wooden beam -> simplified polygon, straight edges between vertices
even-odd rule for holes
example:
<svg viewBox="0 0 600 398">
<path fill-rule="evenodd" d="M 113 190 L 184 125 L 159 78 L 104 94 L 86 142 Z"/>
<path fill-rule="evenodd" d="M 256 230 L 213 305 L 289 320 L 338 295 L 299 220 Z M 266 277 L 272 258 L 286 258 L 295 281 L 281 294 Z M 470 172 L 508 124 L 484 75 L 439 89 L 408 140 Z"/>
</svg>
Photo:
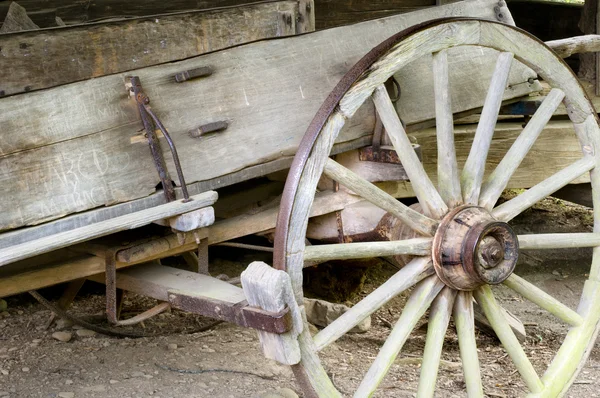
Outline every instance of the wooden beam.
<svg viewBox="0 0 600 398">
<path fill-rule="evenodd" d="M 0 84 L 0 96 L 20 93 L 36 90 L 183 59 L 253 41 L 296 34 L 296 21 L 299 16 L 299 0 L 286 0 L 212 10 L 207 10 L 114 21 L 73 26 L 59 29 L 48 29 L 0 36 L 0 45 L 3 55 L 10 60 L 10 73 L 5 73 Z M 311 29 L 310 24 L 302 30 Z"/>
<path fill-rule="evenodd" d="M 136 70 L 157 114 L 170 131 L 177 146 L 186 178 L 190 183 L 207 181 L 289 157 L 294 154 L 307 126 L 328 93 L 349 67 L 375 45 L 403 28 L 428 20 L 437 15 L 465 15 L 494 19 L 494 0 L 480 0 L 465 4 L 460 2 L 437 8 L 285 39 L 259 42 L 155 67 Z M 0 213 L 0 229 L 11 229 L 62 217 L 71 213 L 146 197 L 155 190 L 157 178 L 149 152 L 144 142 L 130 143 L 141 127 L 135 104 L 127 98 L 122 75 L 112 75 L 42 91 L 0 99 L 0 122 L 4 127 L 0 153 L 0 178 L 19 183 L 0 185 L 0 198 L 15 205 L 12 211 Z M 431 70 L 430 59 L 424 59 L 399 73 L 402 84 L 401 114 L 407 124 L 434 118 L 431 80 L 412 78 L 416 70 Z M 463 83 L 456 85 L 457 90 L 469 82 L 469 97 L 452 99 L 453 112 L 481 106 L 486 88 L 472 85 L 473 81 L 485 80 L 492 68 L 482 66 L 465 76 L 464 60 L 484 65 L 489 64 L 488 53 L 475 50 L 470 56 L 462 51 L 449 55 L 450 78 L 462 79 Z M 365 107 L 340 134 L 338 143 L 354 141 L 369 134 L 374 122 L 372 111 Z M 192 138 L 187 133 L 192 129 L 214 120 L 230 120 L 229 128 L 215 137 Z M 506 95 L 519 97 L 531 91 L 531 85 L 521 84 L 536 75 L 520 66 L 512 76 L 513 89 Z M 212 76 L 179 84 L 171 80 L 174 74 L 207 65 L 212 66 L 215 72 Z M 166 157 L 170 171 L 175 169 L 169 152 Z"/>
<path fill-rule="evenodd" d="M 217 199 L 217 192 L 210 191 L 190 198 L 193 200 L 186 202 L 179 200 L 138 212 L 126 215 L 90 225 L 56 234 L 10 247 L 0 250 L 0 267 L 14 262 L 86 241 L 118 232 L 136 228 L 150 224 L 155 221 L 171 217 L 212 205 Z M 214 221 L 214 215 L 206 221 Z"/>
</svg>

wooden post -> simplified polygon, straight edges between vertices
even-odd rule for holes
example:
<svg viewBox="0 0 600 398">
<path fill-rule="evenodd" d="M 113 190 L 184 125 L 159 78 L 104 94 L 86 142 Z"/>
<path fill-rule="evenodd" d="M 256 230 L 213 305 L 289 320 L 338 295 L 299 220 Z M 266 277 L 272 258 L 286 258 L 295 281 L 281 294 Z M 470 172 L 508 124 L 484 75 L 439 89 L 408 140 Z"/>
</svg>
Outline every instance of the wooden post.
<svg viewBox="0 0 600 398">
<path fill-rule="evenodd" d="M 287 365 L 294 365 L 299 363 L 301 359 L 300 347 L 298 341 L 298 336 L 304 328 L 304 324 L 300 310 L 293 293 L 290 277 L 285 271 L 277 270 L 262 262 L 252 262 L 241 275 L 241 281 L 246 299 L 250 305 L 272 312 L 279 312 L 288 307 L 292 316 L 293 324 L 292 328 L 289 332 L 279 335 L 262 331 L 258 331 L 263 352 L 266 357 Z"/>
</svg>

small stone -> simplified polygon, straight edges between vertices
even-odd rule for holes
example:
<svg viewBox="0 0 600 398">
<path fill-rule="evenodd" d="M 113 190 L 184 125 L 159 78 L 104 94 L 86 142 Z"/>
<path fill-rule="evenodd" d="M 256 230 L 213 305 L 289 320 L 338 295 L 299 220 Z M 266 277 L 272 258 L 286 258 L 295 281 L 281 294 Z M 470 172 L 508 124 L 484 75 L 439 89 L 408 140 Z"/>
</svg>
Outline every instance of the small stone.
<svg viewBox="0 0 600 398">
<path fill-rule="evenodd" d="M 73 322 L 69 320 L 61 318 L 56 321 L 56 330 L 62 330 L 70 328 L 73 326 Z"/>
<path fill-rule="evenodd" d="M 4 369 L 0 369 L 0 374 L 4 375 L 6 375 L 4 376 L 9 375 L 9 371 Z"/>
<path fill-rule="evenodd" d="M 120 382 L 117 380 L 112 379 L 108 382 L 111 384 L 116 384 Z"/>
<path fill-rule="evenodd" d="M 308 322 L 317 326 L 326 327 L 343 314 L 350 309 L 350 308 L 342 304 L 331 303 L 323 300 L 311 299 L 305 298 L 304 301 L 306 314 Z M 363 333 L 368 331 L 371 327 L 371 317 L 369 316 L 349 331 L 349 333 Z"/>
<path fill-rule="evenodd" d="M 24 372 L 29 372 L 30 370 L 31 369 L 27 367 L 23 367 L 22 370 Z"/>
<path fill-rule="evenodd" d="M 10 393 L 6 391 L 0 391 L 0 397 L 9 397 Z"/>
<path fill-rule="evenodd" d="M 145 373 L 137 371 L 131 373 L 131 377 L 143 377 Z"/>
<path fill-rule="evenodd" d="M 68 342 L 71 340 L 72 336 L 72 334 L 68 332 L 54 332 L 52 335 L 53 338 L 59 341 L 64 342 Z"/>
<path fill-rule="evenodd" d="M 67 385 L 71 385 L 73 384 L 73 380 L 67 379 L 66 381 L 65 379 L 65 384 Z"/>
<path fill-rule="evenodd" d="M 85 329 L 77 329 L 76 332 L 77 336 L 84 338 L 88 337 L 92 337 L 96 335 L 96 332 L 91 330 Z"/>
<path fill-rule="evenodd" d="M 260 396 L 260 398 L 299 398 L 297 394 L 292 390 L 288 388 L 280 388 L 280 389 L 268 391 Z"/>
<path fill-rule="evenodd" d="M 58 395 L 58 397 L 63 398 L 74 398 L 75 396 L 74 392 L 59 392 Z"/>
<path fill-rule="evenodd" d="M 7 302 L 5 300 L 1 299 L 0 300 L 0 312 L 5 311 L 7 310 L 8 306 Z"/>
<path fill-rule="evenodd" d="M 32 343 L 36 344 L 40 344 L 38 343 L 42 342 L 42 339 L 34 339 L 33 338 Z"/>
<path fill-rule="evenodd" d="M 167 345 L 167 349 L 170 351 L 173 351 L 177 349 L 178 347 L 178 345 L 174 343 L 171 343 Z"/>
<path fill-rule="evenodd" d="M 102 347 L 109 347 L 111 345 L 109 341 L 105 341 L 102 345 L 104 346 Z"/>
</svg>

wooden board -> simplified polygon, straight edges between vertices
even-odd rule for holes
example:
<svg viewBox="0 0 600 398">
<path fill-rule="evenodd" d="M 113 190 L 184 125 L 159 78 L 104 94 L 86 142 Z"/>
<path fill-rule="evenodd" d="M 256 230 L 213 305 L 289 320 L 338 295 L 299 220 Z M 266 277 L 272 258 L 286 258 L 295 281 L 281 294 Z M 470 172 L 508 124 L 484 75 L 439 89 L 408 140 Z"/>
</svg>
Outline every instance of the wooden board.
<svg viewBox="0 0 600 398">
<path fill-rule="evenodd" d="M 86 0 L 75 0 L 67 2 L 59 0 L 19 0 L 18 3 L 27 10 L 29 17 L 41 27 L 47 27 L 56 26 L 55 17 L 59 17 L 68 25 L 112 18 L 135 17 L 185 11 L 205 9 L 219 7 L 234 6 L 253 2 L 246 0 L 174 0 L 170 1 L 152 0 L 143 1 L 103 0 L 95 2 L 90 2 Z M 5 15 L 12 0 L 0 1 L 0 20 Z"/>
<path fill-rule="evenodd" d="M 347 70 L 372 47 L 399 30 L 438 16 L 466 15 L 495 19 L 494 1 L 478 0 L 457 3 L 437 8 L 289 38 L 254 43 L 169 64 L 136 70 L 156 112 L 170 131 L 179 150 L 187 182 L 200 182 L 214 180 L 292 156 L 307 126 L 325 97 Z M 0 123 L 3 127 L 3 139 L 0 146 L 0 196 L 11 208 L 0 213 L 0 230 L 35 224 L 74 212 L 144 197 L 153 191 L 158 181 L 146 144 L 134 138 L 142 127 L 137 112 L 124 87 L 124 74 L 117 74 L 37 92 L 0 99 Z M 480 106 L 485 95 L 484 84 L 468 85 L 488 78 L 495 61 L 482 55 L 469 77 L 469 82 L 456 82 L 453 87 L 470 88 L 466 103 L 455 102 L 455 110 Z M 408 124 L 433 118 L 433 96 L 428 91 L 429 82 L 423 82 L 424 86 L 406 84 L 402 97 L 419 104 L 419 113 L 401 115 Z M 337 142 L 353 142 L 370 135 L 373 125 L 373 110 L 366 106 L 343 130 Z M 230 127 L 224 132 L 196 139 L 189 136 L 188 131 L 203 123 L 228 119 Z M 171 79 L 175 73 L 208 65 L 216 71 L 211 77 L 178 84 Z M 526 82 L 532 74 L 515 65 L 517 80 L 510 83 L 516 88 L 510 95 L 520 96 L 532 90 Z M 424 59 L 403 72 L 411 82 L 423 80 L 415 78 L 428 61 Z M 461 70 L 460 62 L 471 62 L 473 58 L 461 53 L 450 69 Z M 105 187 L 100 196 L 91 193 L 94 187 Z M 169 169 L 174 170 L 170 155 L 166 153 Z M 232 177 L 230 183 L 239 181 Z"/>
<path fill-rule="evenodd" d="M 237 45 L 262 39 L 296 34 L 301 27 L 296 22 L 300 18 L 299 0 L 285 0 L 231 8 L 156 16 L 66 27 L 0 35 L 0 47 L 5 60 L 10 62 L 0 73 L 0 96 L 26 92 L 183 59 Z"/>
<path fill-rule="evenodd" d="M 391 15 L 409 12 L 436 5 L 436 0 L 387 0 L 363 1 L 341 0 L 316 0 L 316 23 L 317 29 L 322 29 L 355 23 L 362 21 L 390 16 Z"/>
<path fill-rule="evenodd" d="M 56 26 L 55 17 L 60 17 L 67 25 L 82 23 L 94 20 L 127 16 L 131 17 L 189 10 L 238 5 L 253 2 L 249 0 L 204 0 L 148 1 L 143 4 L 136 2 L 125 2 L 121 0 L 107 0 L 99 2 L 90 3 L 84 0 L 74 0 L 68 3 L 58 0 L 20 0 L 19 3 L 26 8 L 32 19 L 41 27 L 47 27 Z M 318 29 L 334 27 L 416 10 L 425 7 L 436 5 L 436 1 L 428 0 L 388 0 L 366 1 L 334 0 L 316 0 L 316 15 Z M 5 15 L 11 0 L 0 1 L 0 20 Z"/>
</svg>

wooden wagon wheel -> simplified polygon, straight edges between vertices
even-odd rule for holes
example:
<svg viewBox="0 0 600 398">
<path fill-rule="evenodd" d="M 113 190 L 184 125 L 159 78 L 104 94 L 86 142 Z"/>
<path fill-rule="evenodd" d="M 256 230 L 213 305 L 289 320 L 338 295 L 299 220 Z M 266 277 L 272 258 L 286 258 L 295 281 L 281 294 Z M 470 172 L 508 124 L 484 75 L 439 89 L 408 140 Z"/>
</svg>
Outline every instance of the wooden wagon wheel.
<svg viewBox="0 0 600 398">
<path fill-rule="evenodd" d="M 595 341 L 600 315 L 600 176 L 596 167 L 600 159 L 600 134 L 598 117 L 580 84 L 566 64 L 541 42 L 522 30 L 498 23 L 469 19 L 446 19 L 428 22 L 395 35 L 366 55 L 339 83 L 318 112 L 304 137 L 289 174 L 278 219 L 274 265 L 289 272 L 298 304 L 302 303 L 302 269 L 305 261 L 371 257 L 405 254 L 416 256 L 413 260 L 333 323 L 311 338 L 307 327 L 299 337 L 303 360 L 292 368 L 307 396 L 330 397 L 340 396 L 319 361 L 318 352 L 400 293 L 414 286 L 401 315 L 355 393 L 355 398 L 373 395 L 419 319 L 429 310 L 429 323 L 417 397 L 433 397 L 444 337 L 451 315 L 456 325 L 468 397 L 483 397 L 474 330 L 472 298 L 479 303 L 531 393 L 534 397 L 557 397 L 566 391 L 583 365 Z M 413 239 L 387 242 L 345 243 L 304 247 L 308 219 L 318 181 L 322 173 L 344 185 L 365 199 L 394 215 L 421 236 Z M 372 100 L 409 177 L 424 214 L 412 210 L 367 181 L 329 158 L 332 146 L 345 121 L 366 101 Z M 427 175 L 415 154 L 384 86 L 387 79 L 404 66 L 426 54 L 433 54 L 438 153 L 438 174 L 437 189 Z M 458 169 L 454 147 L 453 119 L 449 97 L 447 50 L 457 46 L 480 46 L 499 50 L 499 55 L 470 153 L 462 171 Z M 582 148 L 582 158 L 506 203 L 494 207 L 504 188 L 561 101 L 565 104 Z M 519 249 L 596 247 L 577 311 L 572 310 L 548 294 L 512 273 L 516 262 Z M 594 193 L 594 233 L 525 235 L 517 237 L 507 223 L 535 203 L 589 171 Z M 527 65 L 554 88 L 495 170 L 484 180 L 484 167 L 513 58 Z M 502 314 L 489 285 L 502 283 L 570 326 L 570 330 L 545 373 L 539 376 Z"/>
</svg>

